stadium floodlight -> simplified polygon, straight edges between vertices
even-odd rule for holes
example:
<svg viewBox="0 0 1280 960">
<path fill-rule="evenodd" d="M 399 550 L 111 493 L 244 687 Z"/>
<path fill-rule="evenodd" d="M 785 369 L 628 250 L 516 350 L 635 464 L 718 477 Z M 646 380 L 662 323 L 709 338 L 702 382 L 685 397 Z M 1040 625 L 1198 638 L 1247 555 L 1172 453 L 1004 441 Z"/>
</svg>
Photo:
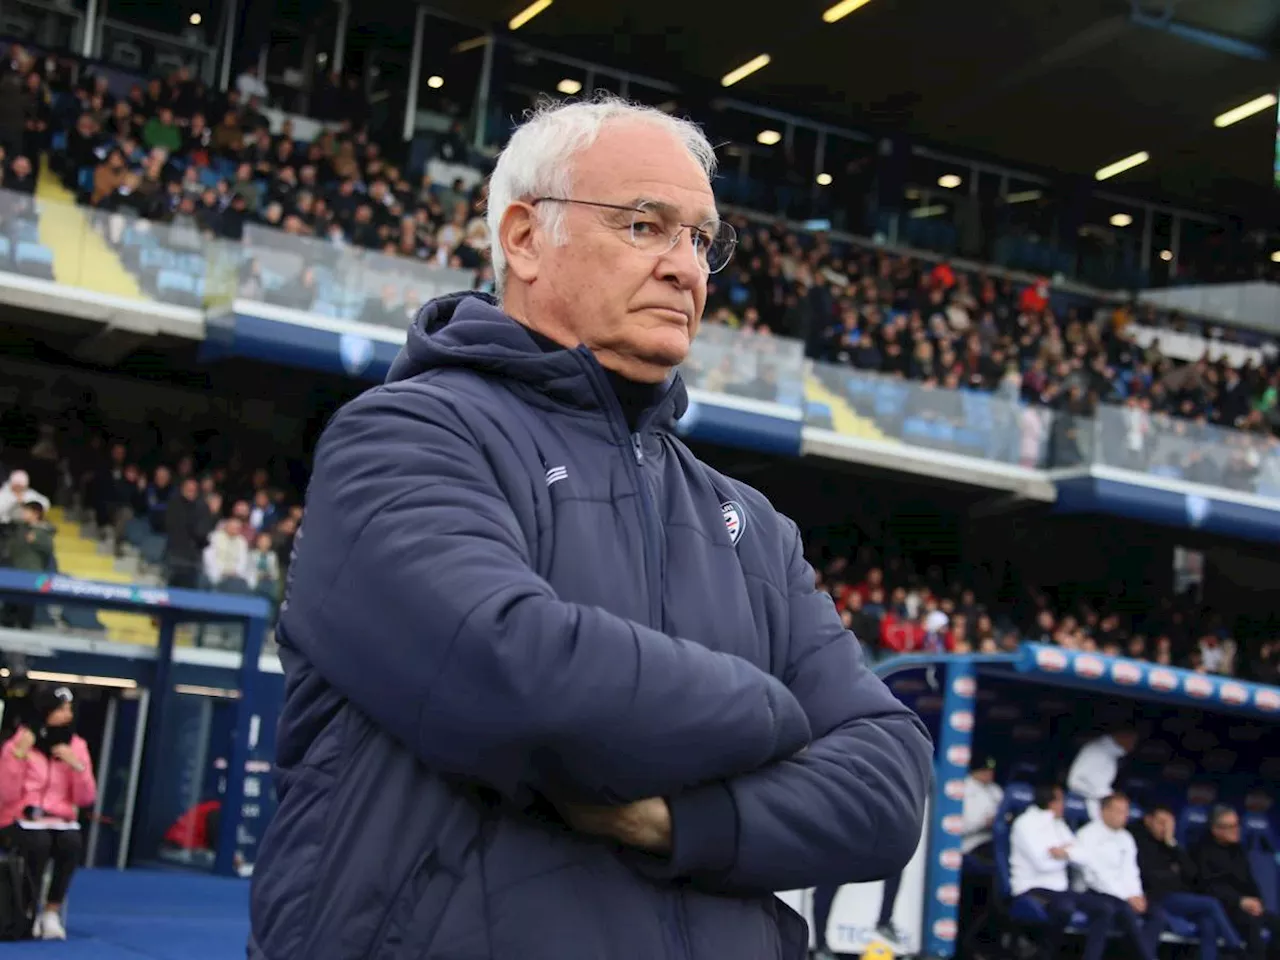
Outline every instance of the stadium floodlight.
<svg viewBox="0 0 1280 960">
<path fill-rule="evenodd" d="M 939 186 L 945 189 L 954 189 L 960 186 L 963 182 L 961 177 L 956 174 L 945 174 L 940 176 L 937 182 Z"/>
<path fill-rule="evenodd" d="M 438 75 L 432 75 L 427 80 L 428 87 L 432 89 L 439 89 L 443 87 L 444 83 L 444 79 Z"/>
<path fill-rule="evenodd" d="M 1006 204 L 1014 204 L 1033 201 L 1041 199 L 1043 195 L 1043 191 L 1036 189 L 1012 192 L 1006 195 L 1005 200 Z"/>
<path fill-rule="evenodd" d="M 1214 125 L 1218 128 L 1224 128 L 1277 105 L 1277 95 L 1269 93 L 1258 97 L 1250 101 L 1225 112 L 1214 118 Z"/>
<path fill-rule="evenodd" d="M 193 26 L 197 26 L 201 24 L 202 20 L 201 14 L 197 12 L 192 12 L 189 17 L 189 23 Z"/>
<path fill-rule="evenodd" d="M 1270 258 L 1272 262 L 1276 263 L 1280 263 L 1280 250 L 1277 250 L 1272 253 Z"/>
<path fill-rule="evenodd" d="M 530 5 L 512 17 L 508 24 L 509 29 L 514 31 L 519 29 L 550 6 L 553 0 L 535 0 Z"/>
<path fill-rule="evenodd" d="M 733 85 L 768 65 L 771 60 L 770 54 L 761 54 L 726 74 L 721 79 L 722 86 L 728 87 Z"/>
<path fill-rule="evenodd" d="M 757 136 L 757 142 L 763 145 L 770 146 L 774 145 L 780 142 L 782 138 L 782 134 L 778 131 L 770 129 L 766 129 L 759 132 Z"/>
<path fill-rule="evenodd" d="M 1122 228 L 1130 226 L 1133 222 L 1133 218 L 1130 214 L 1124 213 L 1116 213 L 1111 216 L 1109 221 L 1112 226 Z"/>
<path fill-rule="evenodd" d="M 836 22 L 866 5 L 871 0 L 842 0 L 825 10 L 822 16 L 823 21 L 829 24 Z"/>
<path fill-rule="evenodd" d="M 578 94 L 581 90 L 583 85 L 580 81 L 570 78 L 565 78 L 559 81 L 556 88 L 558 92 L 567 96 L 572 96 Z"/>
<path fill-rule="evenodd" d="M 1159 255 L 1160 259 L 1165 262 L 1171 262 L 1174 256 L 1172 251 L 1168 249 L 1163 249 Z"/>
<path fill-rule="evenodd" d="M 833 181 L 833 177 L 828 173 L 824 172 L 818 174 L 816 178 L 817 184 L 821 186 L 829 186 Z"/>
<path fill-rule="evenodd" d="M 1141 151 L 1096 170 L 1095 177 L 1099 182 L 1111 178 L 1149 161 L 1151 155 L 1146 151 Z"/>
</svg>

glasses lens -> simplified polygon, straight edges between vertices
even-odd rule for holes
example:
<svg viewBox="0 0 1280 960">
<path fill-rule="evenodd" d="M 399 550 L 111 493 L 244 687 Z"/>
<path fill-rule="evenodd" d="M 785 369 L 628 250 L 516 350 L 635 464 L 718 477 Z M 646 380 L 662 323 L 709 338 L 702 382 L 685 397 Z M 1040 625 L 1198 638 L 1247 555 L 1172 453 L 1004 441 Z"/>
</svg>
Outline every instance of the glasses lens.
<svg viewBox="0 0 1280 960">
<path fill-rule="evenodd" d="M 707 265 L 710 273 L 714 274 L 723 269 L 731 260 L 736 248 L 737 240 L 736 230 L 727 222 L 720 222 L 715 232 L 709 231 L 713 238 L 706 252 Z"/>
</svg>

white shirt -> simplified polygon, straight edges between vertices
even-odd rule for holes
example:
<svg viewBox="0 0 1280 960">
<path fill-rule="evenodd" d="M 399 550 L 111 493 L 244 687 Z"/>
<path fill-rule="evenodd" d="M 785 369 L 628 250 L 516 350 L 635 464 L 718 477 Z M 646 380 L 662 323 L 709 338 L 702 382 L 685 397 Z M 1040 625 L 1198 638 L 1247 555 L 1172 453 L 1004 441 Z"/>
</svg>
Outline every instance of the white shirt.
<svg viewBox="0 0 1280 960">
<path fill-rule="evenodd" d="M 1017 896 L 1034 889 L 1066 892 L 1069 888 L 1068 861 L 1056 859 L 1049 853 L 1050 849 L 1061 846 L 1074 847 L 1075 838 L 1067 824 L 1050 811 L 1031 805 L 1013 823 L 1010 840 L 1010 883 L 1012 895 Z M 1069 849 L 1068 856 L 1074 855 Z"/>
<path fill-rule="evenodd" d="M 1003 791 L 999 784 L 982 782 L 971 775 L 965 778 L 962 814 L 963 828 L 963 836 L 961 846 L 962 853 L 966 854 L 992 839 L 992 823 L 1003 799 Z"/>
<path fill-rule="evenodd" d="M 1136 843 L 1129 831 L 1124 829 L 1112 829 L 1100 820 L 1095 820 L 1082 827 L 1077 836 L 1077 845 L 1072 858 L 1082 867 L 1085 881 L 1090 890 L 1124 900 L 1144 896 L 1138 864 Z"/>
<path fill-rule="evenodd" d="M 1095 803 L 1090 805 L 1090 815 L 1096 818 L 1096 803 L 1112 793 L 1120 761 L 1126 751 L 1108 734 L 1084 744 L 1070 767 L 1067 779 L 1067 789 Z"/>
<path fill-rule="evenodd" d="M 229 534 L 226 530 L 221 528 L 214 531 L 203 553 L 204 570 L 209 581 L 215 585 L 229 577 L 235 577 L 249 581 L 249 549 L 247 541 L 242 536 Z"/>
</svg>

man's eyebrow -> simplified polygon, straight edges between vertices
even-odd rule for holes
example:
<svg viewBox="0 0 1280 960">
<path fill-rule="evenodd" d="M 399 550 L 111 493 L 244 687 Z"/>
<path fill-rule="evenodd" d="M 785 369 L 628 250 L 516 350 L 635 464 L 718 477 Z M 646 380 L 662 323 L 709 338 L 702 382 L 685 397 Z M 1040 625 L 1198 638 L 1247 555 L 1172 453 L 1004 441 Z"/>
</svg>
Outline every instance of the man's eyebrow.
<svg viewBox="0 0 1280 960">
<path fill-rule="evenodd" d="M 635 197 L 630 202 L 631 206 L 643 207 L 671 220 L 679 220 L 683 222 L 679 208 L 668 202 L 659 200 L 649 197 Z M 720 223 L 720 215 L 713 209 L 709 211 L 705 209 L 696 214 L 689 222 L 695 225 L 700 225 L 710 222 Z"/>
</svg>

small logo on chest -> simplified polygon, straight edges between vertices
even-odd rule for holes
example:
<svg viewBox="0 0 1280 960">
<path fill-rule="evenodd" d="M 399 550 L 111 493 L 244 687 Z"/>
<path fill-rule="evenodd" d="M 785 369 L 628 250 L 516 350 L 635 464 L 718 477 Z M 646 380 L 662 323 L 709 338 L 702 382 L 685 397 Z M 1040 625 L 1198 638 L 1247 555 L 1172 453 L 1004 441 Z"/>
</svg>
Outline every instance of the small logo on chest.
<svg viewBox="0 0 1280 960">
<path fill-rule="evenodd" d="M 567 479 L 568 475 L 566 467 L 562 466 L 557 466 L 551 468 L 546 471 L 546 484 L 548 487 L 560 481 Z"/>
<path fill-rule="evenodd" d="M 735 501 L 728 501 L 721 504 L 722 513 L 731 544 L 736 545 L 739 541 L 745 529 L 746 523 L 746 513 L 740 504 Z"/>
</svg>

